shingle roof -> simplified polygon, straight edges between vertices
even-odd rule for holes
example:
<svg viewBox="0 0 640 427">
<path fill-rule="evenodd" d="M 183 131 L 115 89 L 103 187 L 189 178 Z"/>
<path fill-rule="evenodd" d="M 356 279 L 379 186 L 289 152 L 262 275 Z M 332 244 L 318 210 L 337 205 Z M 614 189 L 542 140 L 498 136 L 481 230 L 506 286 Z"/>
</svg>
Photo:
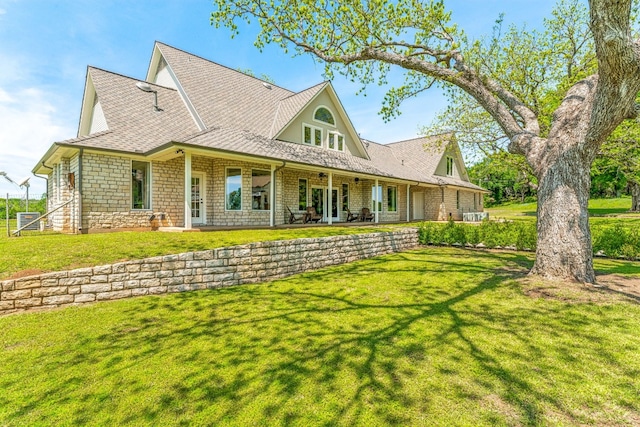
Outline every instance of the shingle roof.
<svg viewBox="0 0 640 427">
<path fill-rule="evenodd" d="M 279 102 L 295 93 L 272 84 L 266 86 L 263 81 L 183 51 L 161 43 L 157 43 L 158 48 L 183 87 L 194 107 L 208 128 L 220 126 L 227 127 L 233 127 L 266 136 L 270 134 L 271 129 Z"/>
<path fill-rule="evenodd" d="M 395 155 L 396 159 L 400 160 L 404 165 L 417 171 L 426 179 L 430 179 L 432 182 L 470 188 L 480 190 L 484 189 L 467 181 L 447 176 L 439 175 L 435 175 L 436 170 L 444 154 L 447 147 L 452 141 L 452 136 L 447 134 L 427 137 L 423 137 L 392 143 L 386 145 Z"/>
<path fill-rule="evenodd" d="M 308 103 L 323 89 L 329 84 L 326 81 L 317 85 L 283 99 L 279 101 L 271 131 L 268 136 L 272 139 L 289 124 L 301 110 Z"/>
<path fill-rule="evenodd" d="M 56 145 L 78 146 L 143 154 L 148 154 L 165 147 L 171 142 L 229 152 L 350 172 L 437 185 L 446 184 L 483 190 L 468 182 L 448 177 L 435 177 L 434 173 L 444 151 L 444 144 L 437 150 L 425 151 L 425 144 L 433 145 L 437 137 L 415 139 L 384 145 L 364 141 L 370 159 L 312 146 L 272 139 L 320 92 L 330 85 L 327 81 L 297 93 L 272 85 L 266 86 L 263 81 L 164 44 L 157 43 L 158 48 L 176 76 L 194 108 L 208 129 L 201 132 L 177 90 L 149 83 L 158 93 L 158 104 L 163 111 L 158 112 L 153 109 L 153 94 L 144 92 L 136 87 L 138 80 L 92 67 L 88 70 L 109 127 L 108 131 L 64 141 Z"/>
<path fill-rule="evenodd" d="M 352 172 L 375 175 L 393 177 L 389 173 L 376 167 L 372 162 L 346 153 L 329 150 L 318 147 L 271 139 L 251 132 L 229 128 L 214 128 L 187 139 L 180 141 L 187 144 L 219 150 L 267 158 L 277 160 L 286 161 Z"/>
<path fill-rule="evenodd" d="M 78 138 L 64 142 L 69 143 L 77 142 L 90 147 L 132 152 L 138 150 L 145 152 L 171 140 L 183 138 L 198 131 L 197 127 L 186 109 L 182 100 L 176 90 L 156 85 L 150 84 L 153 89 L 158 91 L 158 104 L 162 111 L 154 111 L 154 94 L 145 92 L 135 87 L 138 80 L 102 70 L 97 68 L 89 67 L 88 73 L 92 81 L 101 104 L 110 132 L 94 137 Z"/>
</svg>

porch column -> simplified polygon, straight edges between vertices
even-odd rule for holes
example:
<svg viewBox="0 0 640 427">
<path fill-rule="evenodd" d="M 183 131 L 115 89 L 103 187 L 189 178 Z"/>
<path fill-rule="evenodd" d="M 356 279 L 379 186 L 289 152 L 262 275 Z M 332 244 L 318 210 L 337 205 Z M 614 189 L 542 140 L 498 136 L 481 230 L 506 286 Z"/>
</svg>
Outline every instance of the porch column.
<svg viewBox="0 0 640 427">
<path fill-rule="evenodd" d="M 270 226 L 274 228 L 275 222 L 275 199 L 276 201 L 275 194 L 275 172 L 276 166 L 271 164 L 271 169 L 270 192 Z"/>
<path fill-rule="evenodd" d="M 410 222 L 410 184 L 407 184 L 406 204 L 406 221 L 409 222 Z"/>
<path fill-rule="evenodd" d="M 375 183 L 374 200 L 375 224 L 379 222 L 379 209 L 378 205 L 379 200 L 378 199 L 379 191 L 378 189 L 379 185 L 379 181 L 376 177 Z"/>
<path fill-rule="evenodd" d="M 328 224 L 332 226 L 332 208 L 333 204 L 332 189 L 332 181 L 333 173 L 329 171 L 328 176 L 328 201 L 327 206 Z"/>
<path fill-rule="evenodd" d="M 192 229 L 192 209 L 191 211 L 192 198 L 191 200 L 192 194 L 191 184 L 192 176 L 192 160 L 190 152 L 185 152 L 184 155 L 184 209 L 184 229 Z"/>
</svg>

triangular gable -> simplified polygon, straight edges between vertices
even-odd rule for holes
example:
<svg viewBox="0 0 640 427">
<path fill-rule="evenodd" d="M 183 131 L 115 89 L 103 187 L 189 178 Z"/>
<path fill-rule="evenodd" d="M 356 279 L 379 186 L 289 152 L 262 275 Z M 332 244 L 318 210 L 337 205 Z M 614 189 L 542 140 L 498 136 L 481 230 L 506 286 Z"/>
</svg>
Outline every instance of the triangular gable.
<svg viewBox="0 0 640 427">
<path fill-rule="evenodd" d="M 327 82 L 324 82 L 290 96 L 280 101 L 274 120 L 269 137 L 272 138 L 276 138 L 290 123 L 314 97 L 323 89 Z"/>
<path fill-rule="evenodd" d="M 452 158 L 454 162 L 454 168 L 452 177 L 465 181 L 469 181 L 468 175 L 458 142 L 452 136 L 440 152 L 440 159 L 436 168 L 434 171 L 434 175 L 447 176 L 447 158 Z"/>
<path fill-rule="evenodd" d="M 156 40 L 146 77 L 146 81 L 154 83 L 163 86 L 172 88 L 177 90 L 186 107 L 200 131 L 206 130 L 207 127 L 202 118 L 197 111 L 165 57 L 162 53 L 161 47 L 163 46 Z"/>
<path fill-rule="evenodd" d="M 265 137 L 269 135 L 280 100 L 287 98 L 295 93 L 281 87 L 198 56 L 156 41 L 156 46 L 176 79 L 180 93 L 208 129 L 215 127 L 236 127 Z M 155 59 L 152 59 L 149 78 L 153 77 Z"/>
<path fill-rule="evenodd" d="M 286 107 L 289 111 L 278 110 L 278 115 L 283 114 L 284 117 L 291 117 L 283 126 L 278 124 L 281 128 L 272 132 L 273 139 L 296 140 L 290 135 L 301 135 L 301 123 L 313 122 L 309 118 L 318 107 L 323 105 L 339 117 L 341 125 L 339 131 L 350 137 L 357 155 L 368 160 L 370 158 L 364 145 L 330 82 L 326 82 L 320 86 L 316 86 L 293 96 L 289 103 L 280 106 L 281 108 Z M 303 96 L 295 97 L 302 94 L 307 95 L 312 94 L 304 104 L 298 101 L 305 100 Z M 276 117 L 279 124 L 285 121 Z M 314 93 L 313 88 L 319 88 Z M 296 106 L 293 101 L 297 102 Z"/>
<path fill-rule="evenodd" d="M 87 69 L 84 93 L 77 136 L 80 137 L 107 130 L 109 129 L 108 124 L 99 99 L 97 95 L 90 71 L 90 66 Z"/>
</svg>

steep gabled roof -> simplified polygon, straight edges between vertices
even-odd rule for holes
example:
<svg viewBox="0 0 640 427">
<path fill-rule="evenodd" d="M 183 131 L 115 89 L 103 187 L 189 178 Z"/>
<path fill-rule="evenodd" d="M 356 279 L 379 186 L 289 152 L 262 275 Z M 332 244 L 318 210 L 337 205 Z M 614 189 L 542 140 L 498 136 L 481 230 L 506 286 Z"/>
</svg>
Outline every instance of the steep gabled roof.
<svg viewBox="0 0 640 427">
<path fill-rule="evenodd" d="M 327 81 L 319 84 L 290 96 L 279 101 L 271 130 L 268 136 L 271 138 L 275 138 L 297 115 L 310 101 L 328 85 Z"/>
<path fill-rule="evenodd" d="M 176 90 L 156 85 L 150 84 L 152 88 L 158 92 L 158 104 L 162 111 L 156 111 L 154 107 L 154 94 L 143 91 L 136 87 L 137 80 L 89 66 L 87 73 L 93 84 L 96 95 L 101 102 L 103 113 L 109 125 L 109 133 L 99 138 L 80 137 L 72 141 L 81 146 L 133 152 L 144 152 L 169 141 L 183 138 L 199 131 L 195 125 Z"/>
<path fill-rule="evenodd" d="M 156 42 L 157 47 L 175 75 L 186 94 L 207 128 L 220 126 L 233 127 L 268 136 L 280 101 L 291 96 L 293 92 L 194 55 L 161 43 Z"/>
<path fill-rule="evenodd" d="M 435 175 L 436 170 L 448 148 L 453 144 L 457 156 L 460 156 L 460 151 L 453 136 L 449 134 L 423 137 L 392 143 L 386 145 L 394 154 L 396 159 L 406 166 L 420 173 L 423 177 L 422 182 L 433 182 L 470 188 L 479 190 L 483 190 L 482 188 L 469 182 L 453 177 L 447 176 Z M 459 164 L 464 165 L 462 158 L 459 158 Z"/>
</svg>

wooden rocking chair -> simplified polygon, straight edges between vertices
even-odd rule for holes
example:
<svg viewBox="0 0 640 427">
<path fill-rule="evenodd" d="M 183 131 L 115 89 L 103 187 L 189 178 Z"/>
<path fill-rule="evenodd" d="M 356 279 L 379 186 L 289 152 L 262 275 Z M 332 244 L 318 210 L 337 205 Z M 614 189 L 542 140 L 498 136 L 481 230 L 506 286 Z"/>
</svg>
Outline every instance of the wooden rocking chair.
<svg viewBox="0 0 640 427">
<path fill-rule="evenodd" d="M 298 222 L 302 222 L 303 220 L 303 216 L 297 217 L 295 215 L 287 205 L 287 209 L 289 213 L 289 224 L 292 224 Z"/>
<path fill-rule="evenodd" d="M 347 222 L 350 222 L 358 220 L 359 216 L 360 215 L 353 214 L 348 208 L 346 209 L 347 213 Z"/>
<path fill-rule="evenodd" d="M 367 208 L 363 207 L 361 211 L 360 220 L 364 222 L 365 221 L 373 221 L 374 217 L 374 214 L 372 214 L 369 208 Z"/>
</svg>

